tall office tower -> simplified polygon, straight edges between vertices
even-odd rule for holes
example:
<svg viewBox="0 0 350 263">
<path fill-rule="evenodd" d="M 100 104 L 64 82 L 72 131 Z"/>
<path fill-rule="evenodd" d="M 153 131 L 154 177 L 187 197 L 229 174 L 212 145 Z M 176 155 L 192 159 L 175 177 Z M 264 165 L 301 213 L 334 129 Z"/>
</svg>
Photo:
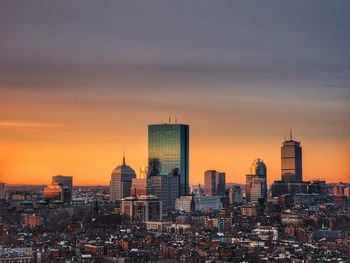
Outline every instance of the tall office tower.
<svg viewBox="0 0 350 263">
<path fill-rule="evenodd" d="M 5 199 L 5 184 L 1 182 L 0 183 L 0 200 Z"/>
<path fill-rule="evenodd" d="M 225 173 L 219 172 L 215 170 L 206 170 L 204 174 L 205 184 L 204 189 L 205 187 L 205 192 L 207 196 L 224 196 L 225 194 Z"/>
<path fill-rule="evenodd" d="M 116 200 L 120 200 L 131 195 L 130 190 L 131 190 L 132 180 L 133 178 L 137 178 L 135 172 L 130 166 L 126 165 L 125 158 L 125 156 L 123 156 L 123 161 L 122 165 L 116 167 L 113 171 L 111 176 L 110 185 L 110 201 L 115 202 Z"/>
<path fill-rule="evenodd" d="M 61 190 L 61 201 L 65 203 L 69 203 L 72 201 L 73 183 L 73 178 L 72 176 L 68 176 L 59 175 L 55 176 L 52 176 L 52 183 L 51 183 L 53 186 L 56 185 L 60 186 Z"/>
<path fill-rule="evenodd" d="M 161 174 L 166 175 L 175 168 L 179 169 L 179 195 L 181 196 L 189 194 L 189 126 L 184 124 L 172 124 L 153 124 L 148 126 L 148 141 L 149 175 L 152 176 Z"/>
<path fill-rule="evenodd" d="M 300 146 L 300 142 L 296 141 L 293 140 L 292 136 L 292 132 L 290 132 L 290 136 L 289 140 L 284 141 L 282 146 L 281 149 L 281 170 L 282 180 L 285 182 L 302 181 L 302 147 Z"/>
<path fill-rule="evenodd" d="M 254 177 L 253 179 L 252 177 L 250 192 L 250 202 L 255 203 L 256 203 L 260 200 L 264 198 L 263 196 L 264 180 L 258 177 Z"/>
<path fill-rule="evenodd" d="M 162 208 L 164 212 L 175 209 L 175 204 L 176 200 L 179 196 L 179 175 L 175 173 L 171 173 L 167 175 L 162 174 L 157 176 L 152 176 L 147 179 L 147 185 L 150 194 L 157 196 L 162 203 Z"/>
<path fill-rule="evenodd" d="M 253 161 L 251 168 L 251 175 L 255 175 L 260 179 L 261 179 L 263 185 L 262 194 L 262 198 L 267 199 L 267 194 L 268 190 L 267 185 L 267 171 L 266 166 L 263 161 L 259 158 L 258 158 Z"/>
</svg>

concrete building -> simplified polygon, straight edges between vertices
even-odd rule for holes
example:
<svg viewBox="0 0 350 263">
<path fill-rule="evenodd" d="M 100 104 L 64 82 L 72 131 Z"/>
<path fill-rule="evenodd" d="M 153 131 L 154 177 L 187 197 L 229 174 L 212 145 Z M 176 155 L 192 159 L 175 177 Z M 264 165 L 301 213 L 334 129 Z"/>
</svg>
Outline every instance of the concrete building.
<svg viewBox="0 0 350 263">
<path fill-rule="evenodd" d="M 110 185 L 110 201 L 113 202 L 118 201 L 126 197 L 129 197 L 131 194 L 130 189 L 131 191 L 132 181 L 136 176 L 135 172 L 130 166 L 126 165 L 125 158 L 125 156 L 123 156 L 123 160 L 122 165 L 117 166 L 113 171 L 111 176 Z"/>
<path fill-rule="evenodd" d="M 157 221 L 162 219 L 162 208 L 161 201 L 159 201 L 159 198 L 153 195 L 147 195 L 145 196 L 141 196 L 137 198 L 135 197 L 127 197 L 121 200 L 122 213 L 128 215 L 131 219 L 139 221 Z"/>
<path fill-rule="evenodd" d="M 188 212 L 192 212 L 196 209 L 195 208 L 194 196 L 190 195 L 192 196 L 181 196 L 181 197 L 176 199 L 175 208 L 175 210 L 179 211 Z"/>
<path fill-rule="evenodd" d="M 260 177 L 256 177 L 251 180 L 250 189 L 250 199 L 249 201 L 253 203 L 258 203 L 260 199 L 261 200 L 264 199 L 263 193 L 264 189 L 264 183 L 265 183 L 264 179 L 258 178 Z"/>
<path fill-rule="evenodd" d="M 229 189 L 229 203 L 232 204 L 242 204 L 244 202 L 243 197 L 242 188 L 239 186 L 234 186 Z"/>
<path fill-rule="evenodd" d="M 243 216 L 252 217 L 256 217 L 258 214 L 258 207 L 255 205 L 243 205 L 241 209 L 241 212 Z"/>
<path fill-rule="evenodd" d="M 225 194 L 225 173 L 216 171 L 217 170 L 206 170 L 204 174 L 204 179 L 205 183 L 204 184 L 205 194 L 208 196 L 224 196 Z"/>
</svg>

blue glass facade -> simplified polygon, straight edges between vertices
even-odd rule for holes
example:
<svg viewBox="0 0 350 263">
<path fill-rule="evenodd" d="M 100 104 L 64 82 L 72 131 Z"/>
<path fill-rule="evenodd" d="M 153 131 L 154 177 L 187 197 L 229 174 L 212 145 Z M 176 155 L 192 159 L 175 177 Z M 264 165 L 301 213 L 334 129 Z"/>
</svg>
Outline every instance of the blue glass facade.
<svg viewBox="0 0 350 263">
<path fill-rule="evenodd" d="M 177 168 L 179 169 L 179 195 L 181 196 L 189 194 L 189 126 L 184 124 L 153 124 L 148 126 L 148 147 L 149 169 L 150 172 L 155 163 L 158 165 L 157 169 L 160 174 L 166 174 L 170 173 Z"/>
</svg>

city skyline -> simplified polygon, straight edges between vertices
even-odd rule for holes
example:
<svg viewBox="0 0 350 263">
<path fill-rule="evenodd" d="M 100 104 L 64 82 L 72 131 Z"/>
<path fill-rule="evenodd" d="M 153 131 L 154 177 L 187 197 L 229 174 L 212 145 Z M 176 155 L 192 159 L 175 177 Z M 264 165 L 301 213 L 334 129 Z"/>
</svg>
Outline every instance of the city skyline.
<svg viewBox="0 0 350 263">
<path fill-rule="evenodd" d="M 246 174 L 242 174 L 244 175 L 241 175 L 236 179 L 229 176 L 229 180 L 226 182 L 244 184 L 246 183 Z M 340 180 L 334 179 L 334 181 L 319 177 L 315 177 L 313 178 L 306 178 L 305 181 L 316 180 L 326 180 L 330 183 L 339 181 L 348 182 L 347 180 Z M 190 176 L 190 186 L 193 185 L 200 184 L 204 186 L 204 179 L 202 175 L 200 177 L 199 175 L 199 180 L 194 182 L 192 181 Z M 272 181 L 279 180 L 281 176 L 282 178 L 282 173 L 280 172 L 278 176 L 270 178 L 270 176 L 266 179 L 269 185 L 274 182 Z M 81 185 L 100 185 L 109 186 L 109 183 L 102 182 L 104 183 L 95 183 L 89 184 L 79 183 L 75 184 L 76 186 Z M 42 183 L 36 183 L 24 182 L 23 184 L 44 185 L 48 183 L 46 181 L 42 181 Z M 143 167 L 144 166 L 140 166 L 136 168 L 134 166 L 130 165 L 130 167 L 137 171 Z M 125 148 L 123 148 L 122 159 L 124 164 L 125 156 Z M 23 183 L 16 183 L 6 182 L 6 179 L 2 181 L 9 185 L 14 184 L 21 184 Z M 246 169 L 247 173 L 251 172 L 252 167 L 249 168 L 249 167 L 248 163 Z M 285 135 L 283 143 L 291 139 L 285 139 L 287 138 Z M 279 154 L 280 152 L 279 160 L 281 157 L 281 148 L 279 148 Z M 47 177 L 55 177 L 55 175 L 50 175 Z M 115 166 L 119 166 L 118 161 L 117 161 Z M 279 170 L 281 171 L 281 163 L 280 161 L 280 166 Z M 138 178 L 140 176 L 139 172 L 137 174 L 136 172 Z M 209 169 L 202 171 L 202 174 L 206 171 L 208 170 Z M 110 180 L 110 175 L 108 175 L 108 180 Z M 66 175 L 73 176 L 70 174 L 64 174 Z M 59 174 L 61 173 L 57 173 L 55 174 Z M 301 142 L 296 142 L 299 143 Z M 259 160 L 261 159 L 256 159 Z M 268 168 L 268 163 L 267 166 Z"/>
<path fill-rule="evenodd" d="M 350 79 L 348 17 L 349 1 L 320 1 L 317 5 L 308 1 L 294 1 L 288 4 L 274 1 L 263 2 L 255 0 L 249 5 L 244 1 L 203 1 L 183 4 L 179 2 L 155 1 L 155 4 L 128 2 L 93 3 L 61 1 L 49 4 L 44 1 L 17 4 L 13 1 L 3 1 L 0 5 L 0 110 L 0 180 L 7 183 L 48 184 L 52 175 L 61 174 L 73 176 L 76 185 L 108 185 L 111 170 L 119 164 L 124 148 L 130 166 L 137 171 L 143 166 L 147 166 L 147 124 L 152 123 L 167 122 L 169 116 L 191 126 L 190 145 L 190 184 L 203 183 L 202 173 L 209 169 L 225 171 L 227 182 L 244 183 L 251 161 L 258 156 L 264 160 L 269 171 L 268 184 L 281 177 L 280 146 L 290 127 L 294 129 L 295 139 L 303 143 L 303 180 L 324 179 L 328 182 L 349 181 L 350 159 L 349 85 Z"/>
</svg>

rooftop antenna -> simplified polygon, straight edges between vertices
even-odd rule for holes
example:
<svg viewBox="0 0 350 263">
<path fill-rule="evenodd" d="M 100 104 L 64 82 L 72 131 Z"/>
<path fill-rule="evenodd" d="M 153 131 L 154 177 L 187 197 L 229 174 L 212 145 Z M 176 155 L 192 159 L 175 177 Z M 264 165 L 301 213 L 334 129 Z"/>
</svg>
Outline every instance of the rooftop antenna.
<svg viewBox="0 0 350 263">
<path fill-rule="evenodd" d="M 290 140 L 293 140 L 293 135 L 292 128 L 290 128 Z"/>
<path fill-rule="evenodd" d="M 127 165 L 126 164 L 125 159 L 125 149 L 123 149 L 123 166 Z"/>
<path fill-rule="evenodd" d="M 171 118 L 169 116 L 169 125 L 171 122 Z"/>
</svg>

